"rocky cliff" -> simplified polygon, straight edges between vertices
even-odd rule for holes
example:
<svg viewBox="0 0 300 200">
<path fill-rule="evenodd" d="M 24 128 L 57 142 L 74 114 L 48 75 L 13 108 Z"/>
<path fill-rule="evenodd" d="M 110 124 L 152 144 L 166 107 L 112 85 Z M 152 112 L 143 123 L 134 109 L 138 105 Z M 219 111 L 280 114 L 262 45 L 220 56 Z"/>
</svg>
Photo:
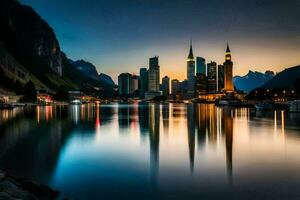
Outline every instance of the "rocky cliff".
<svg viewBox="0 0 300 200">
<path fill-rule="evenodd" d="M 98 96 L 114 95 L 114 91 L 110 85 L 98 79 L 91 78 L 81 71 L 75 68 L 70 64 L 66 55 L 62 52 L 54 31 L 52 29 L 31 7 L 20 4 L 17 0 L 0 0 L 0 25 L 1 29 L 0 34 L 0 45 L 21 65 L 29 72 L 29 78 L 33 77 L 50 89 L 55 90 L 62 86 L 71 89 L 80 89 L 89 93 L 95 94 Z"/>
<path fill-rule="evenodd" d="M 36 72 L 41 71 L 41 69 L 47 67 L 60 76 L 62 75 L 62 60 L 60 46 L 53 31 L 49 25 L 30 7 L 22 5 L 17 1 L 13 0 L 1 0 L 0 7 L 0 25 L 2 30 L 0 32 L 0 41 L 2 41 L 5 48 L 14 55 L 19 62 L 25 66 Z"/>
<path fill-rule="evenodd" d="M 276 76 L 260 87 L 265 88 L 291 88 L 295 88 L 300 79 L 300 65 L 293 67 L 284 69 L 284 70 L 277 74 L 276 75 Z"/>
</svg>

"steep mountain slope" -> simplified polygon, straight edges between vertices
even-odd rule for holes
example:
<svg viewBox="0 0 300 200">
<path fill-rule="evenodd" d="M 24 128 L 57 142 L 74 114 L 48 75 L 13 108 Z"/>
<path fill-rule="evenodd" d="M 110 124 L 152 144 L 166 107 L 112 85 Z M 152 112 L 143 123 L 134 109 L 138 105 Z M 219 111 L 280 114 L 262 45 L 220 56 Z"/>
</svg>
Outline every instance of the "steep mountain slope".
<svg viewBox="0 0 300 200">
<path fill-rule="evenodd" d="M 274 72 L 270 71 L 266 71 L 265 73 L 258 72 L 256 71 L 254 72 L 250 70 L 245 76 L 235 76 L 233 79 L 234 84 L 235 86 L 238 90 L 242 90 L 246 92 L 249 92 L 254 89 L 261 86 L 265 83 L 270 80 L 274 77 Z"/>
<path fill-rule="evenodd" d="M 300 77 L 300 64 L 299 66 L 291 67 L 292 68 L 287 68 L 281 72 L 279 73 L 273 78 L 269 81 L 265 83 L 262 87 L 263 88 L 294 88 L 297 78 L 299 81 Z"/>
</svg>

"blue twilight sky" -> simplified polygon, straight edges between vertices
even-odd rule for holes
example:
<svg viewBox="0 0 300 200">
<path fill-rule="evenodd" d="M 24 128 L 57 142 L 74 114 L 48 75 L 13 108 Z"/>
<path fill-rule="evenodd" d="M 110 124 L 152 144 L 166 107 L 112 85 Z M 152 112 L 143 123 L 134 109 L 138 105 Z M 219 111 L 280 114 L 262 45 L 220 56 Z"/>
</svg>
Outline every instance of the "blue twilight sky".
<svg viewBox="0 0 300 200">
<path fill-rule="evenodd" d="M 194 54 L 205 57 L 208 61 L 213 60 L 219 63 L 223 62 L 226 43 L 230 43 L 233 54 L 234 68 L 234 74 L 244 75 L 249 69 L 263 71 L 270 69 L 278 72 L 285 67 L 300 64 L 300 0 L 160 0 L 45 0 L 20 0 L 24 4 L 32 6 L 50 25 L 56 33 L 62 49 L 71 59 L 84 59 L 93 63 L 97 66 L 98 72 L 103 72 L 109 74 L 116 80 L 117 75 L 122 72 L 138 73 L 139 67 L 148 66 L 148 58 L 155 55 L 160 56 L 161 76 L 168 75 L 172 78 L 184 79 L 186 75 L 186 61 L 190 39 L 193 39 Z"/>
</svg>

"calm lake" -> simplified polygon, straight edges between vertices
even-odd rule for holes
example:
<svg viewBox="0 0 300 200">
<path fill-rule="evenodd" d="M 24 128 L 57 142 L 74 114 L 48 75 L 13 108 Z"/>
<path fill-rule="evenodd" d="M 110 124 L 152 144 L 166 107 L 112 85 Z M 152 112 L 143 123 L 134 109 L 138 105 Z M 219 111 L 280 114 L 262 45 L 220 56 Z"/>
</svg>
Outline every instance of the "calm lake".
<svg viewBox="0 0 300 200">
<path fill-rule="evenodd" d="M 220 108 L 207 104 L 137 104 L 111 104 L 72 106 L 49 106 L 26 108 L 20 108 L 0 111 L 0 168 L 6 168 L 11 169 L 19 175 L 44 183 L 61 192 L 61 197 L 68 197 L 78 199 L 300 199 L 300 113 L 289 113 L 282 111 L 256 112 L 250 109 L 242 108 L 236 109 Z"/>
</svg>

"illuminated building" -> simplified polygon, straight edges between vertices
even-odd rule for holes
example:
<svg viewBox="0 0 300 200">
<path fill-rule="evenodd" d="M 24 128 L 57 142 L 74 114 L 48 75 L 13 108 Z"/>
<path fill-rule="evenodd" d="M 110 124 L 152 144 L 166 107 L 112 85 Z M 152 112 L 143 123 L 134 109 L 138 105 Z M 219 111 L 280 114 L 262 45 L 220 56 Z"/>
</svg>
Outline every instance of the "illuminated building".
<svg viewBox="0 0 300 200">
<path fill-rule="evenodd" d="M 207 64 L 207 76 L 208 92 L 211 93 L 215 93 L 217 90 L 217 63 L 212 61 L 211 62 Z"/>
<path fill-rule="evenodd" d="M 231 60 L 231 52 L 228 44 L 227 43 L 227 47 L 225 55 L 225 61 L 223 65 L 224 65 L 224 91 L 227 92 L 233 92 L 234 90 L 232 76 L 233 78 L 233 62 Z"/>
<path fill-rule="evenodd" d="M 203 95 L 207 94 L 207 80 L 205 75 L 201 73 L 197 73 L 196 78 L 196 84 L 195 88 L 196 92 L 196 96 Z"/>
<path fill-rule="evenodd" d="M 193 53 L 192 45 L 192 41 L 190 44 L 190 48 L 189 53 L 187 60 L 187 80 L 188 82 L 187 95 L 189 98 L 193 98 L 195 95 L 195 61 Z"/>
</svg>

